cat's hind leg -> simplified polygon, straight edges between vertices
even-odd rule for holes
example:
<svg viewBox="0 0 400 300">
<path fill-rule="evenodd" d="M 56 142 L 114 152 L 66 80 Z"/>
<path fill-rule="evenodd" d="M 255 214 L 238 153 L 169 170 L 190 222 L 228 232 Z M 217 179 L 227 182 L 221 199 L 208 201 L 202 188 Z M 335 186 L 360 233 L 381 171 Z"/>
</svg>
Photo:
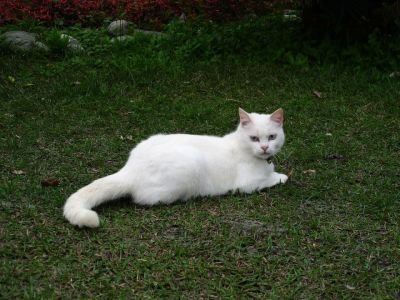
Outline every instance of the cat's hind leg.
<svg viewBox="0 0 400 300">
<path fill-rule="evenodd" d="M 153 188 L 148 188 L 145 190 L 139 190 L 138 192 L 136 189 L 133 193 L 133 199 L 132 199 L 135 204 L 146 206 L 152 206 L 157 205 L 161 203 L 163 203 L 167 204 L 173 202 L 173 199 L 171 199 L 170 195 L 161 189 Z"/>
</svg>

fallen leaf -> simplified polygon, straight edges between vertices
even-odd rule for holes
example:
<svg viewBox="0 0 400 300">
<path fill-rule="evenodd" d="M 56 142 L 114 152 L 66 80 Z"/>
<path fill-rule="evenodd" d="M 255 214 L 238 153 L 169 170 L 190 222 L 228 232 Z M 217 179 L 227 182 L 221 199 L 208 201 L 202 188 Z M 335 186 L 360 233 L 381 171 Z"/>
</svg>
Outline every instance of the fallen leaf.
<svg viewBox="0 0 400 300">
<path fill-rule="evenodd" d="M 317 98 L 321 98 L 322 97 L 321 92 L 314 90 L 313 93 L 313 95 L 317 97 Z"/>
<path fill-rule="evenodd" d="M 360 183 L 364 181 L 365 174 L 364 173 L 362 170 L 357 170 L 359 171 L 354 172 L 354 180 L 358 183 Z"/>
<path fill-rule="evenodd" d="M 12 83 L 16 82 L 15 81 L 15 78 L 12 76 L 8 76 L 8 80 Z"/>
<path fill-rule="evenodd" d="M 290 168 L 287 175 L 288 177 L 292 177 L 294 170 L 293 168 Z"/>
<path fill-rule="evenodd" d="M 354 290 L 356 288 L 352 286 L 346 284 L 345 287 L 350 290 Z"/>
<path fill-rule="evenodd" d="M 12 173 L 16 175 L 24 175 L 27 173 L 25 171 L 21 170 L 13 170 Z"/>
<path fill-rule="evenodd" d="M 125 136 L 120 136 L 120 139 L 123 140 L 127 140 L 132 141 L 133 139 L 134 138 L 130 135 L 126 135 L 128 136 L 123 137 Z"/>
<path fill-rule="evenodd" d="M 59 180 L 58 180 L 54 178 L 49 178 L 41 181 L 41 186 L 44 187 L 54 187 L 59 185 L 60 184 Z"/>
<path fill-rule="evenodd" d="M 328 136 L 332 136 L 332 133 L 327 133 L 324 135 Z"/>
<path fill-rule="evenodd" d="M 303 173 L 307 174 L 312 175 L 316 174 L 316 170 L 310 169 L 308 170 L 304 170 Z"/>
<path fill-rule="evenodd" d="M 90 168 L 89 171 L 89 173 L 96 174 L 94 173 L 99 173 L 99 170 L 95 168 Z"/>
<path fill-rule="evenodd" d="M 342 161 L 347 159 L 342 155 L 338 154 L 333 154 L 331 155 L 326 156 L 326 159 L 331 160 L 338 160 Z"/>
</svg>

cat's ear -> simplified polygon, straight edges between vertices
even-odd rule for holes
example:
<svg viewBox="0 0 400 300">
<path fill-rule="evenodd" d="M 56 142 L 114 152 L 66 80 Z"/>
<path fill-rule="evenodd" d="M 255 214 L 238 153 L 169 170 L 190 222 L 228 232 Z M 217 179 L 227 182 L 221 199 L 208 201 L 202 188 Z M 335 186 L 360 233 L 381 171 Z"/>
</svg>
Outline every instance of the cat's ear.
<svg viewBox="0 0 400 300">
<path fill-rule="evenodd" d="M 283 126 L 284 117 L 284 113 L 282 108 L 280 108 L 278 109 L 270 115 L 270 119 L 275 122 L 279 124 L 279 126 Z"/>
<path fill-rule="evenodd" d="M 249 114 L 245 111 L 243 109 L 239 108 L 239 112 L 240 122 L 242 126 L 246 126 L 251 123 L 251 120 Z"/>
</svg>

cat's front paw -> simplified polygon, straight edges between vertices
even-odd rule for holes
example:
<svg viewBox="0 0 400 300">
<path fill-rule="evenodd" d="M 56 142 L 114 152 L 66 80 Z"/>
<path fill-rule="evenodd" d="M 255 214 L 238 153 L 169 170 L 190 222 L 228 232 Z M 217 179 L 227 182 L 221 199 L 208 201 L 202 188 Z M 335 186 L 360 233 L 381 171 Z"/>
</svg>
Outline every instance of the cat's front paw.
<svg viewBox="0 0 400 300">
<path fill-rule="evenodd" d="M 278 182 L 282 184 L 286 183 L 287 179 L 288 181 L 288 176 L 284 174 L 278 174 L 279 178 L 278 176 Z"/>
<path fill-rule="evenodd" d="M 258 189 L 259 190 L 261 190 L 265 188 L 269 188 L 278 184 L 284 184 L 288 180 L 288 176 L 284 174 L 280 174 L 275 172 L 268 178 L 269 179 L 262 184 Z"/>
</svg>

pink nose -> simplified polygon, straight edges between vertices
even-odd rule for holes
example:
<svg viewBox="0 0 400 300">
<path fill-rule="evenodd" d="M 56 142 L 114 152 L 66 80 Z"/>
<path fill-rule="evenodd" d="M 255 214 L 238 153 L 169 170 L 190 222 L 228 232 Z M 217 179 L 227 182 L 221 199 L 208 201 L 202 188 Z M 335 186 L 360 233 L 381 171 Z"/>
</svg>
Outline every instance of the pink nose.
<svg viewBox="0 0 400 300">
<path fill-rule="evenodd" d="M 266 151 L 268 148 L 269 147 L 264 145 L 260 147 L 262 148 L 261 149 L 265 152 L 266 152 Z"/>
</svg>

